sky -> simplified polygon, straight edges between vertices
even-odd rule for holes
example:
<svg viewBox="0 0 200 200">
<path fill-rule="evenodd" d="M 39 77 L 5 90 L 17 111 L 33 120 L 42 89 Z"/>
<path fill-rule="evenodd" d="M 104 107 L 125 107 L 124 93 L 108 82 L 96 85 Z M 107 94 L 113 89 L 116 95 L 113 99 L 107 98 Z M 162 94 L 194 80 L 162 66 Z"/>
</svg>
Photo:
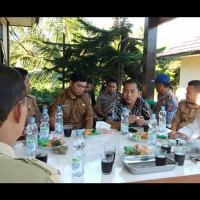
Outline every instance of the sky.
<svg viewBox="0 0 200 200">
<path fill-rule="evenodd" d="M 200 35 L 200 17 L 178 17 L 168 22 L 162 24 L 158 26 L 157 33 L 157 48 L 163 47 L 165 46 L 168 48 L 180 44 L 185 41 L 187 41 L 194 38 L 195 36 Z M 95 25 L 100 28 L 108 28 L 112 26 L 113 22 L 113 21 L 112 17 L 88 17 L 87 19 L 93 21 L 94 25 Z M 129 17 L 130 22 L 134 24 L 133 32 L 138 30 L 140 26 L 144 26 L 145 17 Z"/>
</svg>

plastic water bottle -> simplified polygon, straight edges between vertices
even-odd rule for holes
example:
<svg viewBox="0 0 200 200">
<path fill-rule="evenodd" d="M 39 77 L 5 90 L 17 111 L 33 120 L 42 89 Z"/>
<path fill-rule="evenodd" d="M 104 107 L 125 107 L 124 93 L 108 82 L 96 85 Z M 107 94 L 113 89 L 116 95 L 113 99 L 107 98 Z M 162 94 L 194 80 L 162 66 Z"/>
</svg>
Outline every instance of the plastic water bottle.
<svg viewBox="0 0 200 200">
<path fill-rule="evenodd" d="M 79 177 L 83 175 L 84 173 L 84 159 L 85 155 L 84 150 L 80 150 L 74 149 L 72 153 L 72 175 L 75 176 Z"/>
<path fill-rule="evenodd" d="M 125 106 L 122 111 L 121 118 L 121 135 L 125 135 L 128 134 L 129 128 L 129 124 L 128 120 L 129 116 L 129 111 Z"/>
<path fill-rule="evenodd" d="M 156 116 L 155 114 L 151 114 L 150 121 L 149 119 L 149 123 L 148 126 L 149 124 L 148 135 L 148 144 L 151 145 L 156 145 L 157 128 L 157 123 Z"/>
<path fill-rule="evenodd" d="M 26 129 L 27 133 L 26 142 L 26 155 L 29 156 L 34 156 L 35 152 L 38 147 L 38 128 L 35 122 L 35 118 L 29 118 L 29 124 L 28 124 Z"/>
<path fill-rule="evenodd" d="M 168 101 L 166 104 L 166 126 L 169 128 L 171 128 L 172 122 L 173 116 L 174 118 L 175 110 L 175 103 L 172 101 Z"/>
<path fill-rule="evenodd" d="M 49 116 L 47 112 L 47 109 L 43 109 L 43 113 L 41 114 L 40 121 L 40 130 L 39 137 L 42 139 L 48 139 L 49 137 Z"/>
<path fill-rule="evenodd" d="M 72 174 L 73 176 L 77 176 L 79 177 L 83 175 L 84 173 L 84 163 L 85 151 L 84 153 L 85 142 L 82 133 L 82 129 L 77 129 L 76 131 L 76 135 L 73 141 L 73 145 L 72 158 Z"/>
<path fill-rule="evenodd" d="M 159 130 L 157 136 L 157 137 L 166 139 L 168 137 L 166 131 L 166 114 L 165 107 L 163 106 L 161 106 L 161 109 L 159 113 Z"/>
<path fill-rule="evenodd" d="M 57 111 L 55 113 L 55 136 L 59 138 L 62 137 L 63 133 L 63 113 L 61 109 L 61 106 L 57 106 Z"/>
<path fill-rule="evenodd" d="M 83 150 L 85 146 L 85 142 L 82 134 L 82 129 L 77 129 L 76 131 L 76 135 L 73 141 L 73 148 L 79 150 Z"/>
</svg>

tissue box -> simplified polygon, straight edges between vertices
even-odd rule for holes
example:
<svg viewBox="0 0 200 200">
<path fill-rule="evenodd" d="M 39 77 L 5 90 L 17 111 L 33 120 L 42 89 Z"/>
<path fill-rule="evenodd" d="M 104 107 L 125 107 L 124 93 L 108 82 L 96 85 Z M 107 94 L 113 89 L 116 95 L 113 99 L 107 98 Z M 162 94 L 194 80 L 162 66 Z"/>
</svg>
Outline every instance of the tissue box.
<svg viewBox="0 0 200 200">
<path fill-rule="evenodd" d="M 112 130 L 105 129 L 103 128 L 104 129 L 99 128 L 101 129 L 96 129 L 96 132 L 100 134 L 111 134 L 112 132 Z"/>
<path fill-rule="evenodd" d="M 111 125 L 105 122 L 101 121 L 97 121 L 96 124 L 96 132 L 102 134 L 108 134 L 112 133 L 112 130 L 110 129 Z"/>
</svg>

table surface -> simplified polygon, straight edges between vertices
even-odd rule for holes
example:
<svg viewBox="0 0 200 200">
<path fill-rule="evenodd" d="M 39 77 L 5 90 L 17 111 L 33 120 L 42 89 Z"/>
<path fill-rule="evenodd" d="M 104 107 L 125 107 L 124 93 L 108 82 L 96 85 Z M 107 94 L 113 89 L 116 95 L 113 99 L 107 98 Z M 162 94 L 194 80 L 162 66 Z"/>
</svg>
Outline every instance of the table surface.
<svg viewBox="0 0 200 200">
<path fill-rule="evenodd" d="M 62 155 L 59 155 L 51 153 L 51 150 L 47 150 L 44 148 L 38 148 L 38 152 L 44 152 L 48 153 L 48 164 L 55 168 L 60 170 L 63 183 L 123 183 L 141 181 L 145 181 L 149 180 L 166 178 L 171 177 L 176 177 L 200 174 L 200 167 L 196 164 L 189 160 L 185 160 L 184 166 L 176 166 L 173 170 L 169 171 L 141 174 L 136 175 L 129 172 L 124 166 L 122 162 L 119 158 L 122 155 L 124 146 L 133 146 L 138 143 L 139 144 L 143 144 L 134 141 L 129 135 L 121 135 L 120 132 L 115 129 L 112 129 L 113 134 L 101 134 L 97 136 L 91 136 L 91 138 L 85 138 L 85 171 L 83 176 L 79 177 L 72 177 L 72 159 L 71 155 L 72 151 L 72 142 L 75 135 L 75 131 L 72 131 L 72 136 L 68 138 L 65 137 L 66 144 L 69 148 L 66 154 Z M 103 175 L 101 169 L 101 165 L 100 156 L 103 152 L 106 145 L 112 145 L 116 146 L 116 153 L 115 160 L 112 171 L 111 175 Z M 17 142 L 13 147 L 17 157 L 26 157 L 25 152 L 25 145 L 21 142 Z"/>
</svg>

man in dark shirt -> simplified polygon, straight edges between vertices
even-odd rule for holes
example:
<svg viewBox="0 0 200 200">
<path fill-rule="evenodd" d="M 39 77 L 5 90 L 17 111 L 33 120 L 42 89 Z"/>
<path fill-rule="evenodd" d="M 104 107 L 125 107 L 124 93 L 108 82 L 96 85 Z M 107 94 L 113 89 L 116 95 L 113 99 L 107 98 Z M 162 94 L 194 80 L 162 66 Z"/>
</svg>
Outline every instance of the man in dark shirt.
<svg viewBox="0 0 200 200">
<path fill-rule="evenodd" d="M 144 120 L 149 120 L 150 118 L 151 111 L 149 106 L 145 100 L 140 97 L 141 92 L 141 87 L 139 83 L 136 79 L 130 79 L 126 81 L 125 81 L 123 85 L 123 89 L 122 98 L 115 101 L 113 103 L 110 110 L 109 110 L 107 114 L 106 121 L 107 123 L 111 124 L 111 128 L 120 128 L 121 122 L 121 115 L 123 107 L 127 107 L 130 111 L 129 120 L 129 127 L 140 126 L 144 126 L 146 121 Z"/>
</svg>

